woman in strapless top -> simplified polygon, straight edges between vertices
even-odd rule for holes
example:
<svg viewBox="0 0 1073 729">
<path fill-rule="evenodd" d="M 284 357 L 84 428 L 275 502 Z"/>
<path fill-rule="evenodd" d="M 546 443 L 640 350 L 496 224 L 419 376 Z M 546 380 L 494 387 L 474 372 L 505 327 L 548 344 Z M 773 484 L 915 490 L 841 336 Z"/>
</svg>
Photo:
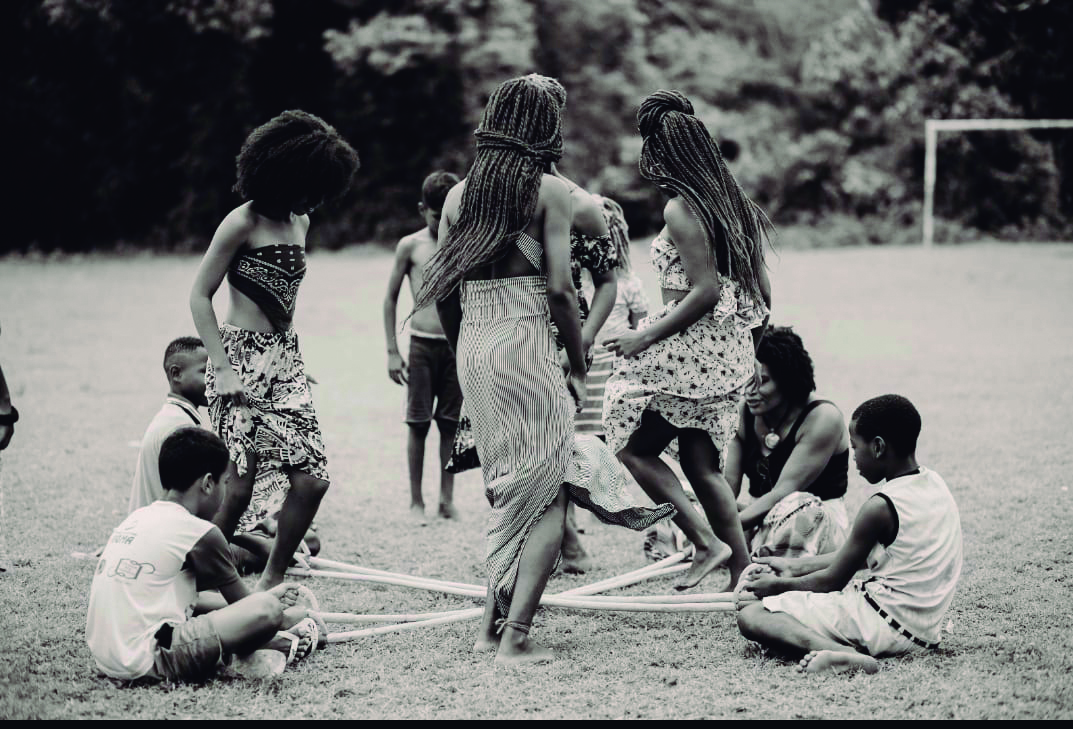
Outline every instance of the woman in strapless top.
<svg viewBox="0 0 1073 729">
<path fill-rule="evenodd" d="M 358 166 L 357 155 L 332 127 L 317 117 L 301 111 L 287 111 L 254 130 L 244 144 L 237 161 L 238 180 L 235 189 L 247 201 L 229 213 L 218 227 L 200 266 L 189 300 L 194 322 L 209 355 L 205 386 L 212 426 L 228 445 L 233 466 L 226 498 L 214 520 L 230 541 L 237 529 L 246 534 L 262 521 L 278 516 L 277 534 L 257 589 L 268 589 L 280 583 L 291 559 L 310 526 L 329 483 L 323 443 L 292 321 L 298 287 L 305 274 L 305 239 L 310 224 L 308 214 L 321 203 L 344 194 Z M 231 305 L 227 319 L 220 325 L 211 301 L 226 275 Z M 239 535 L 234 541 L 255 549 L 258 544 Z"/>
<path fill-rule="evenodd" d="M 765 325 L 770 296 L 762 249 L 770 226 L 762 211 L 751 202 L 728 171 L 716 145 L 684 96 L 677 92 L 660 91 L 645 99 L 637 114 L 643 141 L 640 172 L 671 197 L 664 210 L 666 226 L 652 243 L 652 260 L 659 274 L 665 308 L 640 322 L 637 330 L 610 339 L 608 345 L 622 357 L 605 389 L 604 424 L 608 443 L 649 496 L 658 503 L 669 501 L 677 507 L 675 521 L 694 546 L 693 564 L 676 587 L 688 590 L 724 563 L 726 556 L 720 541 L 730 546 L 730 588 L 750 560 L 734 496 L 720 469 L 720 455 L 735 430 L 738 400 L 754 372 L 752 329 Z M 678 479 L 659 456 L 676 439 L 681 467 L 704 509 L 707 520 L 694 510 Z"/>
</svg>

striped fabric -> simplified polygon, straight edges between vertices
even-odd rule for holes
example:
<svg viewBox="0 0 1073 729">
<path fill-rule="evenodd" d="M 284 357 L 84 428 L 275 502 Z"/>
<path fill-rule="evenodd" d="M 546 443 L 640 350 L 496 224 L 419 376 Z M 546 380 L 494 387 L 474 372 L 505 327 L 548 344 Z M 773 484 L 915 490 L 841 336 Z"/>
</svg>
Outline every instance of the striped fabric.
<svg viewBox="0 0 1073 729">
<path fill-rule="evenodd" d="M 586 392 L 582 410 L 576 417 L 576 432 L 591 434 L 597 436 L 602 436 L 604 432 L 603 421 L 603 405 L 605 386 L 608 379 L 614 371 L 616 360 L 615 354 L 602 345 L 596 345 L 593 349 L 594 353 L 593 360 L 587 374 Z"/>
<path fill-rule="evenodd" d="M 531 530 L 556 496 L 560 485 L 567 483 L 570 496 L 576 503 L 593 511 L 602 521 L 642 530 L 675 511 L 669 503 L 653 509 L 633 506 L 628 499 L 625 477 L 616 459 L 597 438 L 574 434 L 574 404 L 561 369 L 550 325 L 545 275 L 501 279 L 465 281 L 460 294 L 463 313 L 458 349 L 458 373 L 473 431 L 491 511 L 487 532 L 487 573 L 500 613 L 507 615 L 517 576 L 520 555 Z M 523 234 L 517 245 L 541 271 L 541 244 Z"/>
</svg>

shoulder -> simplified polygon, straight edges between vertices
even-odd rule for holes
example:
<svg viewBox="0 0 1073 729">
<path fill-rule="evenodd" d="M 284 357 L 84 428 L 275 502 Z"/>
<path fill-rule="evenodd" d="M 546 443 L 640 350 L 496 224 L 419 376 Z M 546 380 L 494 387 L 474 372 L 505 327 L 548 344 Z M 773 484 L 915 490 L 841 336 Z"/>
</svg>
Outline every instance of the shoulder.
<svg viewBox="0 0 1073 729">
<path fill-rule="evenodd" d="M 668 231 L 672 239 L 678 243 L 678 239 L 693 232 L 701 230 L 700 225 L 691 209 L 679 196 L 668 201 L 664 208 L 664 217 Z"/>
<path fill-rule="evenodd" d="M 397 251 L 401 253 L 406 252 L 410 252 L 426 239 L 428 238 L 427 233 L 427 227 L 406 235 L 399 240 L 397 244 Z"/>
<path fill-rule="evenodd" d="M 568 214 L 572 205 L 570 191 L 567 185 L 560 179 L 552 175 L 544 174 L 541 179 L 538 196 L 538 206 L 546 208 L 553 208 L 557 210 L 565 210 Z"/>
<path fill-rule="evenodd" d="M 220 225 L 220 230 L 225 230 L 230 233 L 247 235 L 255 230 L 258 224 L 258 215 L 252 211 L 249 201 L 233 209 L 223 220 Z"/>
<path fill-rule="evenodd" d="M 592 196 L 581 188 L 577 188 L 571 194 L 571 200 L 573 208 L 573 225 L 582 233 L 593 236 L 607 235 L 608 231 L 602 207 Z"/>
<path fill-rule="evenodd" d="M 841 436 L 846 427 L 842 413 L 833 403 L 824 401 L 815 406 L 806 416 L 802 423 L 802 431 L 806 431 L 823 436 Z"/>
</svg>

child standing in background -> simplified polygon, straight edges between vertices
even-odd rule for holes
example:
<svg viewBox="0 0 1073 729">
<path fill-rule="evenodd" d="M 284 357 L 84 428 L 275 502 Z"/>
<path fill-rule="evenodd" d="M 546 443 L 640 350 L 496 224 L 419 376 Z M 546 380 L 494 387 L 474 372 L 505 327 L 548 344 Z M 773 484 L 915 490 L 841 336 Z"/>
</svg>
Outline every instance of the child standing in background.
<svg viewBox="0 0 1073 729">
<path fill-rule="evenodd" d="M 389 377 L 396 383 L 407 387 L 406 423 L 409 429 L 407 448 L 411 498 L 410 514 L 415 524 L 426 525 L 422 486 L 425 445 L 431 422 L 435 418 L 440 435 L 440 491 L 438 515 L 448 520 L 459 516 L 453 504 L 454 474 L 445 469 L 450 458 L 461 409 L 462 396 L 457 377 L 455 358 L 433 305 L 414 310 L 410 318 L 411 333 L 409 363 L 400 356 L 396 335 L 398 298 L 404 279 L 409 278 L 411 293 L 416 296 L 424 282 L 424 265 L 437 249 L 441 213 L 446 195 L 459 180 L 455 174 L 436 170 L 425 179 L 418 209 L 427 226 L 399 240 L 383 306 Z"/>
</svg>

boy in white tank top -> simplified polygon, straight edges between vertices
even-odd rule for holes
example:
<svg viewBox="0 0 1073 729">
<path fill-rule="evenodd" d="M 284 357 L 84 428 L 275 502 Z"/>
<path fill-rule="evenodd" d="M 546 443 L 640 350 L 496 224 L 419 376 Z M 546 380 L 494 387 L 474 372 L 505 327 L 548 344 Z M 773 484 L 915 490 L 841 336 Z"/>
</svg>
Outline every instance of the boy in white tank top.
<svg viewBox="0 0 1073 729">
<path fill-rule="evenodd" d="M 936 648 L 940 640 L 940 626 L 953 598 L 963 561 L 961 525 L 957 505 L 941 476 L 916 464 L 915 449 L 921 421 L 918 412 L 904 396 L 884 395 L 864 402 L 854 413 L 849 428 L 855 463 L 862 476 L 871 484 L 886 482 L 860 509 L 847 542 L 838 552 L 802 559 L 766 558 L 743 574 L 738 596 L 738 623 L 743 636 L 758 642 L 806 652 L 797 669 L 806 672 L 863 670 L 871 674 L 879 669 L 875 658 Z M 866 567 L 863 579 L 851 581 L 856 571 Z"/>
</svg>

